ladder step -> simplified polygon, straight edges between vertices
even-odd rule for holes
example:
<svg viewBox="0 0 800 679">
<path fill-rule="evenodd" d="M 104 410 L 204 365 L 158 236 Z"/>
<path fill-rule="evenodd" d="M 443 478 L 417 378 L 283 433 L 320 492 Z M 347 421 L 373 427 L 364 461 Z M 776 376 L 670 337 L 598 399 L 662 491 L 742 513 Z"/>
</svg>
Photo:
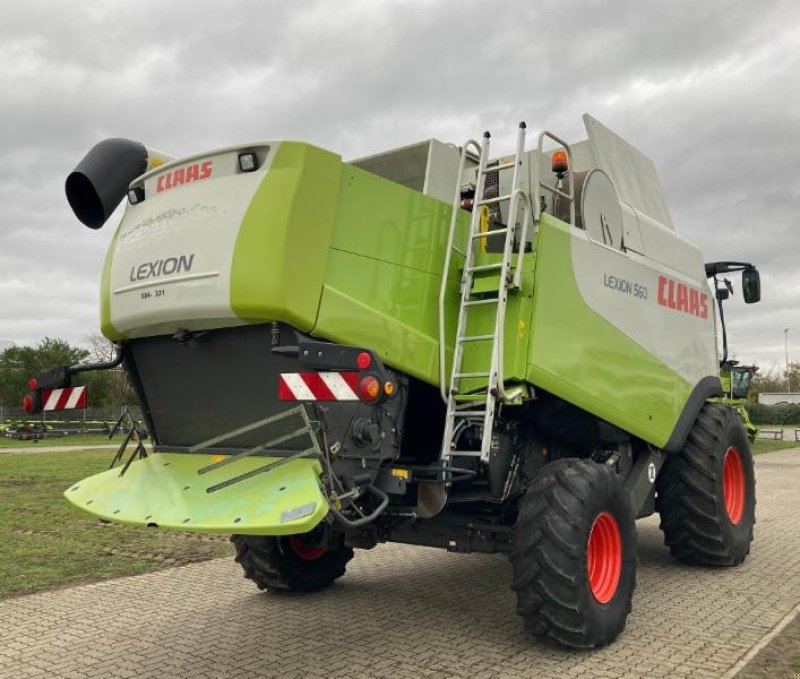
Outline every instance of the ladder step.
<svg viewBox="0 0 800 679">
<path fill-rule="evenodd" d="M 516 166 L 516 161 L 505 163 L 490 167 L 486 167 L 482 173 L 487 174 L 512 168 Z"/>
<path fill-rule="evenodd" d="M 479 206 L 496 204 L 505 201 L 510 200 L 513 194 L 509 194 L 500 196 L 493 198 L 481 200 L 476 203 Z"/>
<path fill-rule="evenodd" d="M 455 373 L 455 378 L 472 378 L 489 377 L 491 373 L 489 372 L 465 372 L 463 373 Z"/>
<path fill-rule="evenodd" d="M 487 411 L 483 410 L 472 410 L 470 411 L 455 411 L 453 414 L 454 417 L 474 417 L 479 416 L 484 417 Z"/>
<path fill-rule="evenodd" d="M 490 264 L 482 265 L 467 267 L 467 272 L 471 273 L 475 273 L 489 271 L 496 271 L 502 269 L 503 265 L 502 263 L 496 263 Z"/>
<path fill-rule="evenodd" d="M 485 341 L 490 341 L 494 339 L 494 335 L 478 335 L 474 336 L 465 336 L 457 339 L 457 343 Z"/>
<path fill-rule="evenodd" d="M 481 457 L 481 451 L 469 450 L 470 451 L 460 450 L 450 450 L 448 453 L 449 456 L 456 456 L 467 457 L 465 456 L 474 457 Z"/>
<path fill-rule="evenodd" d="M 463 303 L 463 306 L 468 307 L 498 303 L 499 298 L 489 298 L 477 300 L 468 301 Z"/>
<path fill-rule="evenodd" d="M 506 233 L 509 229 L 506 227 L 490 230 L 484 232 L 480 232 L 472 234 L 471 237 L 474 240 L 478 239 Z"/>
<path fill-rule="evenodd" d="M 465 401 L 462 403 L 457 403 L 455 406 L 455 412 L 458 412 L 472 408 L 479 407 L 485 407 L 486 402 L 485 399 L 478 401 L 475 400 L 471 401 Z M 453 400 L 457 401 L 461 398 L 467 397 L 474 398 L 476 394 L 453 394 Z"/>
</svg>

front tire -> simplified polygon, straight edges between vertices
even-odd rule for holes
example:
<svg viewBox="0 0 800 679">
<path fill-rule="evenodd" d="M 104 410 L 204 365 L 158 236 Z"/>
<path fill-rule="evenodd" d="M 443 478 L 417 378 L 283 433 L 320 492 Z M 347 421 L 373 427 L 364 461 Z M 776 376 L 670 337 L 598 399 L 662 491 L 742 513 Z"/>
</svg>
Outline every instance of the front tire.
<svg viewBox="0 0 800 679">
<path fill-rule="evenodd" d="M 688 564 L 708 566 L 734 566 L 741 563 L 749 553 L 755 519 L 755 482 L 753 458 L 741 419 L 735 409 L 719 404 L 707 402 L 701 411 L 681 451 L 668 455 L 656 485 L 656 509 L 660 513 L 665 542 L 673 556 Z"/>
<path fill-rule="evenodd" d="M 637 544 L 634 518 L 629 497 L 616 473 L 609 467 L 584 459 L 562 459 L 549 464 L 541 470 L 530 485 L 522 502 L 515 531 L 515 543 L 511 556 L 513 575 L 512 588 L 517 594 L 517 611 L 533 635 L 546 638 L 572 648 L 592 648 L 608 644 L 624 629 L 629 612 L 636 579 Z"/>
<path fill-rule="evenodd" d="M 266 536 L 232 535 L 231 539 L 236 549 L 236 560 L 243 568 L 245 577 L 253 581 L 260 589 L 275 592 L 313 592 L 329 587 L 337 579 L 345 574 L 346 565 L 353 556 L 353 549 L 341 543 L 341 536 L 332 536 L 328 549 L 312 546 L 305 535 L 297 535 L 276 537 Z"/>
</svg>

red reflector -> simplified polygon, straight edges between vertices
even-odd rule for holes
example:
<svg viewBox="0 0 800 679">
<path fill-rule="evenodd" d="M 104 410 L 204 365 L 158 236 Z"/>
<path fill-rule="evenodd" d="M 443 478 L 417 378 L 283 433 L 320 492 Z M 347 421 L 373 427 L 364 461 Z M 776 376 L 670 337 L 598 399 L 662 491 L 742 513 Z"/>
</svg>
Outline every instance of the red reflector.
<svg viewBox="0 0 800 679">
<path fill-rule="evenodd" d="M 23 408 L 27 413 L 32 413 L 34 405 L 33 398 L 29 395 L 25 395 L 22 402 Z"/>
<path fill-rule="evenodd" d="M 377 378 L 371 375 L 368 375 L 360 380 L 359 385 L 359 394 L 363 400 L 369 401 L 373 401 L 377 399 L 381 393 L 381 385 Z"/>
<path fill-rule="evenodd" d="M 36 378 L 30 378 L 28 382 L 28 389 L 33 390 L 37 389 L 38 385 Z"/>
<path fill-rule="evenodd" d="M 371 364 L 371 355 L 367 352 L 362 352 L 358 354 L 357 360 L 357 364 L 358 368 L 363 370 L 369 368 Z"/>
</svg>

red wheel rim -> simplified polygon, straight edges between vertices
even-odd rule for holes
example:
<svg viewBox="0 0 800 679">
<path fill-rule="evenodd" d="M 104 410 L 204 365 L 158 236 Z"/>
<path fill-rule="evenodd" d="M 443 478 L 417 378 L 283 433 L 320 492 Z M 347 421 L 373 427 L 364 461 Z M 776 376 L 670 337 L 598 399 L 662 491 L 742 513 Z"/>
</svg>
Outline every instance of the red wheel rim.
<svg viewBox="0 0 800 679">
<path fill-rule="evenodd" d="M 726 512 L 732 524 L 736 524 L 740 522 L 744 511 L 746 491 L 744 471 L 740 451 L 732 445 L 725 453 L 723 471 L 723 496 Z"/>
<path fill-rule="evenodd" d="M 587 572 L 591 593 L 599 604 L 606 604 L 614 597 L 618 586 L 622 568 L 622 553 L 621 534 L 616 520 L 609 512 L 602 512 L 595 520 L 590 531 L 587 548 Z"/>
<path fill-rule="evenodd" d="M 302 559 L 308 561 L 312 561 L 321 558 L 325 553 L 324 548 L 308 545 L 303 536 L 295 535 L 289 537 L 289 542 L 292 549 L 297 556 Z"/>
</svg>

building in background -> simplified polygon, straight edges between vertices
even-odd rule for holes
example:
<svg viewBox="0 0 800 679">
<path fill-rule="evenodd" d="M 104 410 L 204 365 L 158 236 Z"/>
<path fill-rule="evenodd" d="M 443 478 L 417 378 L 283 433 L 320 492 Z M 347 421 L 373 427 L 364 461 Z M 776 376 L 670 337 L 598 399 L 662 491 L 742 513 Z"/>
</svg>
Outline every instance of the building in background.
<svg viewBox="0 0 800 679">
<path fill-rule="evenodd" d="M 792 404 L 800 404 L 800 393 L 778 392 L 773 392 L 769 393 L 758 393 L 758 403 L 765 405 Z"/>
</svg>

